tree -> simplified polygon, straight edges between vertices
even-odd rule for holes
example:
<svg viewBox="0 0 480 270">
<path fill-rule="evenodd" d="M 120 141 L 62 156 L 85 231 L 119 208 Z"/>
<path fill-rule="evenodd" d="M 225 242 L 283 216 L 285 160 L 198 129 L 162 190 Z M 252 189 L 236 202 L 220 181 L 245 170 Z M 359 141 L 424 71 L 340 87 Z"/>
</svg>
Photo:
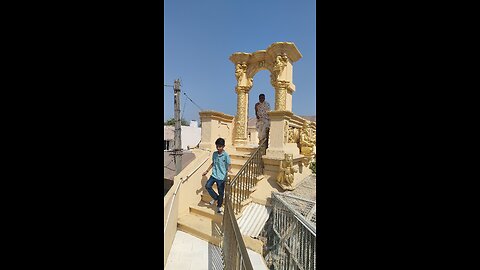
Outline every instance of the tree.
<svg viewBox="0 0 480 270">
<path fill-rule="evenodd" d="M 175 126 L 175 122 L 176 122 L 175 118 L 172 118 L 170 119 L 165 122 L 164 121 L 164 125 L 169 126 Z M 189 125 L 187 121 L 183 118 L 181 120 L 181 125 L 186 126 L 188 126 Z"/>
</svg>

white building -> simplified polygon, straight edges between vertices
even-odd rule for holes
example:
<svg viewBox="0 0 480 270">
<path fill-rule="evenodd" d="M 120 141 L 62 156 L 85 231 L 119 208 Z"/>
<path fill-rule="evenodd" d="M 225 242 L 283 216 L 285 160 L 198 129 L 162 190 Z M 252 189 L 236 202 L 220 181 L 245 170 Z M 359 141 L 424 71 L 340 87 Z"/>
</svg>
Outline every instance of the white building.
<svg viewBox="0 0 480 270">
<path fill-rule="evenodd" d="M 190 122 L 190 126 L 181 126 L 181 135 L 182 149 L 186 150 L 190 148 L 193 148 L 198 145 L 201 139 L 201 129 L 198 125 L 197 121 L 193 120 Z M 164 150 L 172 150 L 174 147 L 174 134 L 175 126 L 164 126 Z"/>
</svg>

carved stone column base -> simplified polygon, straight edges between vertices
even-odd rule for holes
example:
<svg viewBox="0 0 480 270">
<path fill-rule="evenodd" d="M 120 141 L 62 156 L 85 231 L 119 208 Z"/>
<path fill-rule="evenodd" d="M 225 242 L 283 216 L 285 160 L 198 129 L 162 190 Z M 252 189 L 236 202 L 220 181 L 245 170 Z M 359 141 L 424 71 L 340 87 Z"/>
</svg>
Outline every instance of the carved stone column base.
<svg viewBox="0 0 480 270">
<path fill-rule="evenodd" d="M 234 146 L 244 146 L 248 144 L 248 140 L 246 139 L 235 139 L 233 143 Z"/>
</svg>

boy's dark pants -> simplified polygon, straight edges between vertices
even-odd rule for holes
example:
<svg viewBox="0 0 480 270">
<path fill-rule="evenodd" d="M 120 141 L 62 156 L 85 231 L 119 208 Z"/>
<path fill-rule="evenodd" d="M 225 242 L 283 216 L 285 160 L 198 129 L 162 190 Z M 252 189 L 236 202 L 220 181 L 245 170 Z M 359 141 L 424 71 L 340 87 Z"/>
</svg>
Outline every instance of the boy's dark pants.
<svg viewBox="0 0 480 270">
<path fill-rule="evenodd" d="M 217 207 L 221 207 L 223 203 L 224 192 L 225 186 L 225 181 L 222 181 L 215 178 L 211 176 L 207 182 L 205 186 L 206 189 L 211 197 L 215 200 L 217 200 Z M 219 194 L 217 195 L 213 189 L 212 188 L 212 187 L 214 183 L 216 183 Z"/>
</svg>

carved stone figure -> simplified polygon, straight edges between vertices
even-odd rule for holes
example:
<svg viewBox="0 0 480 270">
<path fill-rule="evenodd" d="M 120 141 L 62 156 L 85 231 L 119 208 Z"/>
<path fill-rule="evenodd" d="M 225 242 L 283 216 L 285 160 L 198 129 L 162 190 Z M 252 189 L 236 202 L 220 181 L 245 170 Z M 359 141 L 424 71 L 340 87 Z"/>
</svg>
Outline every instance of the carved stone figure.
<svg viewBox="0 0 480 270">
<path fill-rule="evenodd" d="M 288 143 L 299 143 L 299 129 L 292 127 L 290 127 L 288 133 Z"/>
<path fill-rule="evenodd" d="M 242 86 L 242 84 L 247 83 L 248 85 L 248 81 L 246 82 L 245 83 L 246 78 L 247 64 L 243 62 L 244 63 L 237 63 L 236 65 L 235 72 L 235 76 L 237 80 L 237 84 L 238 86 Z"/>
<path fill-rule="evenodd" d="M 237 81 L 241 78 L 244 72 L 244 68 L 243 70 L 242 65 L 243 64 L 240 63 L 236 64 L 235 74 Z"/>
<path fill-rule="evenodd" d="M 273 69 L 277 76 L 281 73 L 286 66 L 287 65 L 288 57 L 285 55 L 278 55 L 276 58 Z"/>
<path fill-rule="evenodd" d="M 250 88 L 253 86 L 253 78 L 248 78 L 247 81 L 247 87 Z"/>
<path fill-rule="evenodd" d="M 272 68 L 270 77 L 271 79 L 271 84 L 273 85 L 276 81 L 280 79 L 279 76 L 282 72 L 285 67 L 287 66 L 288 58 L 286 55 L 277 55 L 277 56 L 274 63 Z"/>
<path fill-rule="evenodd" d="M 300 150 L 301 154 L 307 156 L 311 156 L 312 154 L 314 145 L 315 145 L 313 141 L 309 135 L 309 121 L 305 121 L 302 128 L 300 135 Z"/>
<path fill-rule="evenodd" d="M 291 154 L 285 154 L 285 159 L 281 161 L 280 162 L 280 171 L 278 176 L 277 177 L 277 182 L 283 189 L 288 190 L 293 190 L 292 186 L 294 179 L 294 173 L 298 171 L 293 166 L 293 155 Z"/>
</svg>

